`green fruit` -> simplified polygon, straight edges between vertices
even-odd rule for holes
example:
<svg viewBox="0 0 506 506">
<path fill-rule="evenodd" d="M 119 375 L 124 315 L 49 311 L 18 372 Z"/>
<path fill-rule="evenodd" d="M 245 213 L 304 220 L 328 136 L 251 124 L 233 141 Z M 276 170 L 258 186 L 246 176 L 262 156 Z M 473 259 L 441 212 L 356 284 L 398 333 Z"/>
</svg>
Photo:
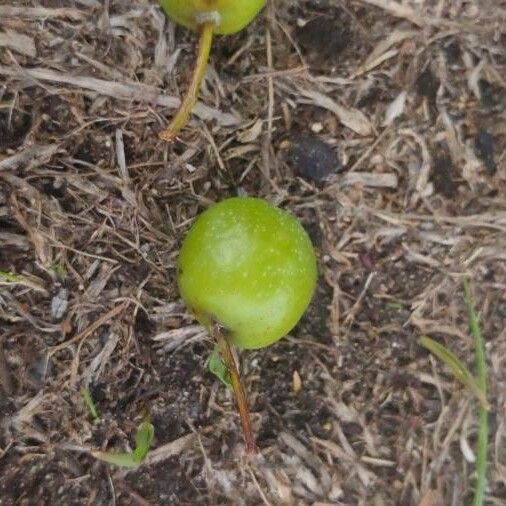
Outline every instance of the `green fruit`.
<svg viewBox="0 0 506 506">
<path fill-rule="evenodd" d="M 239 31 L 249 24 L 255 17 L 265 4 L 267 0 L 160 0 L 160 4 L 168 16 L 178 23 L 184 26 L 195 30 L 201 23 L 216 20 L 216 25 L 214 32 L 220 34 L 231 34 Z"/>
<path fill-rule="evenodd" d="M 317 273 L 315 254 L 309 237 L 295 217 L 263 200 L 255 198 L 230 198 L 211 207 L 198 217 L 184 240 L 178 261 L 178 283 L 182 297 L 202 324 L 210 328 L 215 321 L 225 327 L 229 341 L 241 348 L 253 349 L 264 347 L 280 339 L 294 327 L 309 304 L 315 288 Z"/>
</svg>

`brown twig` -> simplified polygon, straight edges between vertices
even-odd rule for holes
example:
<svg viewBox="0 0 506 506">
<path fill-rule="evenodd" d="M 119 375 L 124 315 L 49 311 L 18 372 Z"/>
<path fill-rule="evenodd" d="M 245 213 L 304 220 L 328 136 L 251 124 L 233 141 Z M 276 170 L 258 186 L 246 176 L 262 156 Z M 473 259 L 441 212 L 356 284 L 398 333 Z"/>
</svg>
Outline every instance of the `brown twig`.
<svg viewBox="0 0 506 506">
<path fill-rule="evenodd" d="M 84 339 L 96 330 L 101 326 L 116 316 L 128 306 L 128 301 L 127 301 L 114 307 L 109 311 L 100 317 L 85 329 L 81 332 L 73 337 L 64 342 L 54 346 L 48 350 L 51 355 L 71 345 Z"/>
<path fill-rule="evenodd" d="M 216 323 L 212 329 L 212 335 L 220 347 L 222 358 L 230 374 L 231 381 L 235 396 L 239 413 L 246 446 L 248 453 L 255 454 L 259 451 L 254 438 L 252 430 L 249 410 L 244 389 L 242 385 L 239 372 L 228 341 L 223 331 L 223 327 Z"/>
</svg>

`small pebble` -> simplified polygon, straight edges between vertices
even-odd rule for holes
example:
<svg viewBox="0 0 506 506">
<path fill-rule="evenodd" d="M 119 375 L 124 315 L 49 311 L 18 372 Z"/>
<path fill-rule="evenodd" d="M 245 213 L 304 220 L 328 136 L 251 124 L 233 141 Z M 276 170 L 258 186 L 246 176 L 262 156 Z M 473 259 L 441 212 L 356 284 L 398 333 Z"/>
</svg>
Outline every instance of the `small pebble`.
<svg viewBox="0 0 506 506">
<path fill-rule="evenodd" d="M 485 166 L 490 173 L 493 174 L 497 171 L 497 167 L 494 156 L 493 141 L 492 135 L 485 131 L 478 133 L 475 139 L 475 150 L 478 157 L 483 161 Z"/>
<path fill-rule="evenodd" d="M 58 320 L 62 318 L 66 311 L 69 303 L 68 298 L 68 290 L 64 288 L 60 288 L 58 294 L 53 297 L 51 303 L 51 315 L 54 320 Z"/>
<path fill-rule="evenodd" d="M 280 158 L 290 166 L 296 174 L 313 181 L 322 181 L 326 179 L 331 175 L 338 172 L 342 169 L 342 165 L 335 150 L 327 143 L 316 137 L 294 135 L 280 143 Z"/>
<path fill-rule="evenodd" d="M 316 122 L 311 125 L 311 130 L 316 134 L 320 133 L 323 129 L 323 126 L 321 122 Z"/>
</svg>

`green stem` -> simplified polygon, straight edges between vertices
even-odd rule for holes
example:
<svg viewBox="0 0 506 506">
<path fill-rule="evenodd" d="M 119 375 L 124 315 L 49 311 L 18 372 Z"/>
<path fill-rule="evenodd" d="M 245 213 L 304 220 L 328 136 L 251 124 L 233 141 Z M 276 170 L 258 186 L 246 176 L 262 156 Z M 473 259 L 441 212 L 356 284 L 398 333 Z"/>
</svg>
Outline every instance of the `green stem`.
<svg viewBox="0 0 506 506">
<path fill-rule="evenodd" d="M 477 372 L 477 381 L 486 399 L 487 393 L 487 369 L 485 347 L 477 315 L 475 311 L 469 282 L 466 278 L 463 282 L 466 306 L 467 308 L 470 328 L 474 341 Z M 477 452 L 476 471 L 477 475 L 475 493 L 473 502 L 473 506 L 482 506 L 484 502 L 486 479 L 487 457 L 488 433 L 488 411 L 480 404 L 479 409 L 478 445 Z"/>
<path fill-rule="evenodd" d="M 488 431 L 488 413 L 480 404 L 479 409 L 479 425 L 478 448 L 477 460 L 476 464 L 477 480 L 473 506 L 482 506 L 484 502 L 484 498 L 486 481 L 487 453 Z"/>
<path fill-rule="evenodd" d="M 235 395 L 246 446 L 248 453 L 253 454 L 259 453 L 253 434 L 247 401 L 244 389 L 242 385 L 239 372 L 228 341 L 223 332 L 223 328 L 219 324 L 215 324 L 212 329 L 212 335 L 221 348 L 221 353 L 223 361 L 229 372 L 232 386 Z"/>
<path fill-rule="evenodd" d="M 199 47 L 197 60 L 192 79 L 184 99 L 179 109 L 166 130 L 162 131 L 159 135 L 160 139 L 170 142 L 174 141 L 181 129 L 187 124 L 191 112 L 197 100 L 201 85 L 207 66 L 212 42 L 213 32 L 216 24 L 209 22 L 202 24 L 199 28 Z"/>
</svg>

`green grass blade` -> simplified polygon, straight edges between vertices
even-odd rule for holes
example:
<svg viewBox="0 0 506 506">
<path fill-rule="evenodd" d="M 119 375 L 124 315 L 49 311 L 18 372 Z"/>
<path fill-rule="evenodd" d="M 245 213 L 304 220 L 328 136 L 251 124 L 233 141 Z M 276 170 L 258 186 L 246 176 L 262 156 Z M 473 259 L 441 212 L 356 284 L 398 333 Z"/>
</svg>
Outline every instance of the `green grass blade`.
<svg viewBox="0 0 506 506">
<path fill-rule="evenodd" d="M 136 436 L 136 447 L 133 453 L 134 458 L 136 462 L 142 462 L 146 457 L 154 437 L 154 427 L 149 421 L 145 421 L 139 425 Z"/>
<path fill-rule="evenodd" d="M 134 453 L 122 453 L 110 452 L 96 451 L 91 453 L 94 457 L 105 462 L 121 467 L 125 467 L 132 468 L 137 466 L 141 463 L 135 459 Z"/>
<path fill-rule="evenodd" d="M 138 466 L 146 457 L 154 437 L 154 427 L 147 419 L 138 426 L 136 437 L 136 446 L 133 452 L 117 452 L 97 451 L 91 452 L 92 456 L 105 462 L 121 467 L 125 467 L 132 468 Z"/>
<path fill-rule="evenodd" d="M 485 344 L 481 334 L 481 330 L 478 317 L 474 308 L 474 304 L 469 283 L 466 279 L 463 284 L 464 286 L 464 296 L 468 314 L 470 329 L 474 340 L 478 383 L 482 391 L 486 396 L 487 388 L 487 371 L 485 349 Z"/>
<path fill-rule="evenodd" d="M 47 294 L 47 290 L 36 281 L 26 276 L 15 274 L 11 272 L 0 270 L 0 285 L 19 285 L 27 287 L 35 290 L 39 292 Z"/>
<path fill-rule="evenodd" d="M 470 328 L 474 341 L 478 384 L 485 399 L 487 395 L 487 366 L 486 361 L 485 344 L 481 332 L 478 316 L 474 308 L 474 303 L 469 282 L 466 278 L 463 282 L 465 303 L 467 308 Z M 473 501 L 473 506 L 481 506 L 484 504 L 486 480 L 487 458 L 488 434 L 489 430 L 488 425 L 488 411 L 480 404 L 479 411 L 479 421 L 477 450 L 476 471 L 477 475 L 475 493 Z"/>
<path fill-rule="evenodd" d="M 4 280 L 7 282 L 14 284 L 21 284 L 24 280 L 23 276 L 17 275 L 10 272 L 0 270 L 0 280 Z"/>
<path fill-rule="evenodd" d="M 91 395 L 88 389 L 83 387 L 80 391 L 81 395 L 86 406 L 89 414 L 92 419 L 95 420 L 99 418 L 98 412 L 95 405 Z"/>
<path fill-rule="evenodd" d="M 434 340 L 426 336 L 420 338 L 420 344 L 442 361 L 449 367 L 456 378 L 467 388 L 473 393 L 480 403 L 486 410 L 490 409 L 486 396 L 478 383 L 467 368 L 448 348 Z"/>
</svg>

